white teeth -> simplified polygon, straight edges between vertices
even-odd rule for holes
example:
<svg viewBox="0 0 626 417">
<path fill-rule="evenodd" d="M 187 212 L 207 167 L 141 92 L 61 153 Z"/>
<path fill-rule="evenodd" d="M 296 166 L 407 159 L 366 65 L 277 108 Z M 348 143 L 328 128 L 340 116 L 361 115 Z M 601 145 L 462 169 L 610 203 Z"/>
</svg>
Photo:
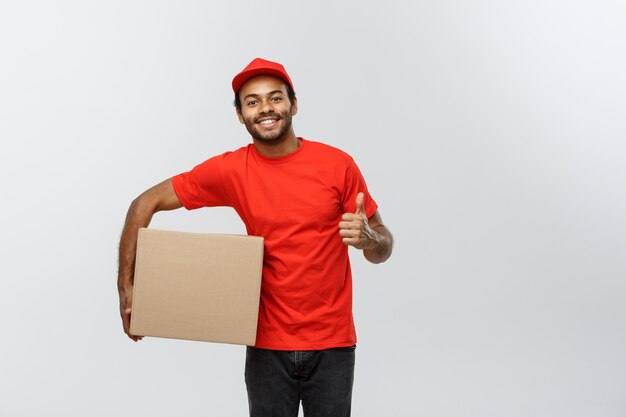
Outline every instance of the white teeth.
<svg viewBox="0 0 626 417">
<path fill-rule="evenodd" d="M 272 123 L 276 121 L 273 119 L 266 119 L 268 120 L 264 120 L 260 122 L 260 124 L 267 125 Z"/>
</svg>

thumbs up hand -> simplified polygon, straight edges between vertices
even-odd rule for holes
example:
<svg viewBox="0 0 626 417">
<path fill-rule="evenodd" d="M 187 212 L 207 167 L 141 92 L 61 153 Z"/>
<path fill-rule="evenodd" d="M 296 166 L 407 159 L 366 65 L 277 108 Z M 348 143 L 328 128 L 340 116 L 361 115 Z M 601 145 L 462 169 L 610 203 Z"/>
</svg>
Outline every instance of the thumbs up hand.
<svg viewBox="0 0 626 417">
<path fill-rule="evenodd" d="M 356 206 L 355 213 L 344 213 L 342 216 L 342 220 L 339 224 L 339 234 L 343 239 L 343 243 L 354 247 L 358 249 L 371 249 L 376 245 L 375 234 L 369 225 L 364 208 L 364 193 L 359 192 L 356 198 Z"/>
<path fill-rule="evenodd" d="M 364 204 L 364 193 L 360 192 L 357 195 L 355 204 L 356 204 L 355 214 L 363 214 L 365 217 L 365 211 L 363 206 Z"/>
</svg>

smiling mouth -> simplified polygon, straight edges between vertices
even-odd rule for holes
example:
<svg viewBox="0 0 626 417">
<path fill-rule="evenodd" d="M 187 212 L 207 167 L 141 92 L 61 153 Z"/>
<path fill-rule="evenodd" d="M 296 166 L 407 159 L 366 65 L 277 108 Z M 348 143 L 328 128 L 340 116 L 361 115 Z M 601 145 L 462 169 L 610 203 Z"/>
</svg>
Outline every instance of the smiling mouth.
<svg viewBox="0 0 626 417">
<path fill-rule="evenodd" d="M 274 127 L 277 123 L 279 119 L 275 118 L 267 118 L 259 121 L 257 123 L 264 127 L 269 128 L 270 128 Z"/>
</svg>

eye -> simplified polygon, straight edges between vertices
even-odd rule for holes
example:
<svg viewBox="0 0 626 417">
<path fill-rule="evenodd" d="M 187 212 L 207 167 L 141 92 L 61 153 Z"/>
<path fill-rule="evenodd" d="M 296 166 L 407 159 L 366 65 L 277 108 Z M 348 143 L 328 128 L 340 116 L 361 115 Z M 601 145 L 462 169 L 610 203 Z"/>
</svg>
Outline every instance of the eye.
<svg viewBox="0 0 626 417">
<path fill-rule="evenodd" d="M 255 100 L 251 100 L 247 102 L 248 107 L 249 106 L 252 106 L 256 105 L 257 101 Z"/>
<path fill-rule="evenodd" d="M 278 97 L 273 97 L 271 100 L 275 102 L 278 102 L 282 100 L 282 98 L 277 96 Z"/>
</svg>

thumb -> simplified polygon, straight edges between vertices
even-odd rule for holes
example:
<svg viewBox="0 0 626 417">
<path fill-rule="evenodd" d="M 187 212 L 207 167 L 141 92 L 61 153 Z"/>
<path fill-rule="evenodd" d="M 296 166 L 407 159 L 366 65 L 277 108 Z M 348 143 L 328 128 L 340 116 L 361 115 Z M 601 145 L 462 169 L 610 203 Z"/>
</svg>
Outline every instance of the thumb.
<svg viewBox="0 0 626 417">
<path fill-rule="evenodd" d="M 356 207 L 355 214 L 363 214 L 365 213 L 363 205 L 364 205 L 364 193 L 360 191 L 357 195 L 356 200 Z"/>
</svg>

